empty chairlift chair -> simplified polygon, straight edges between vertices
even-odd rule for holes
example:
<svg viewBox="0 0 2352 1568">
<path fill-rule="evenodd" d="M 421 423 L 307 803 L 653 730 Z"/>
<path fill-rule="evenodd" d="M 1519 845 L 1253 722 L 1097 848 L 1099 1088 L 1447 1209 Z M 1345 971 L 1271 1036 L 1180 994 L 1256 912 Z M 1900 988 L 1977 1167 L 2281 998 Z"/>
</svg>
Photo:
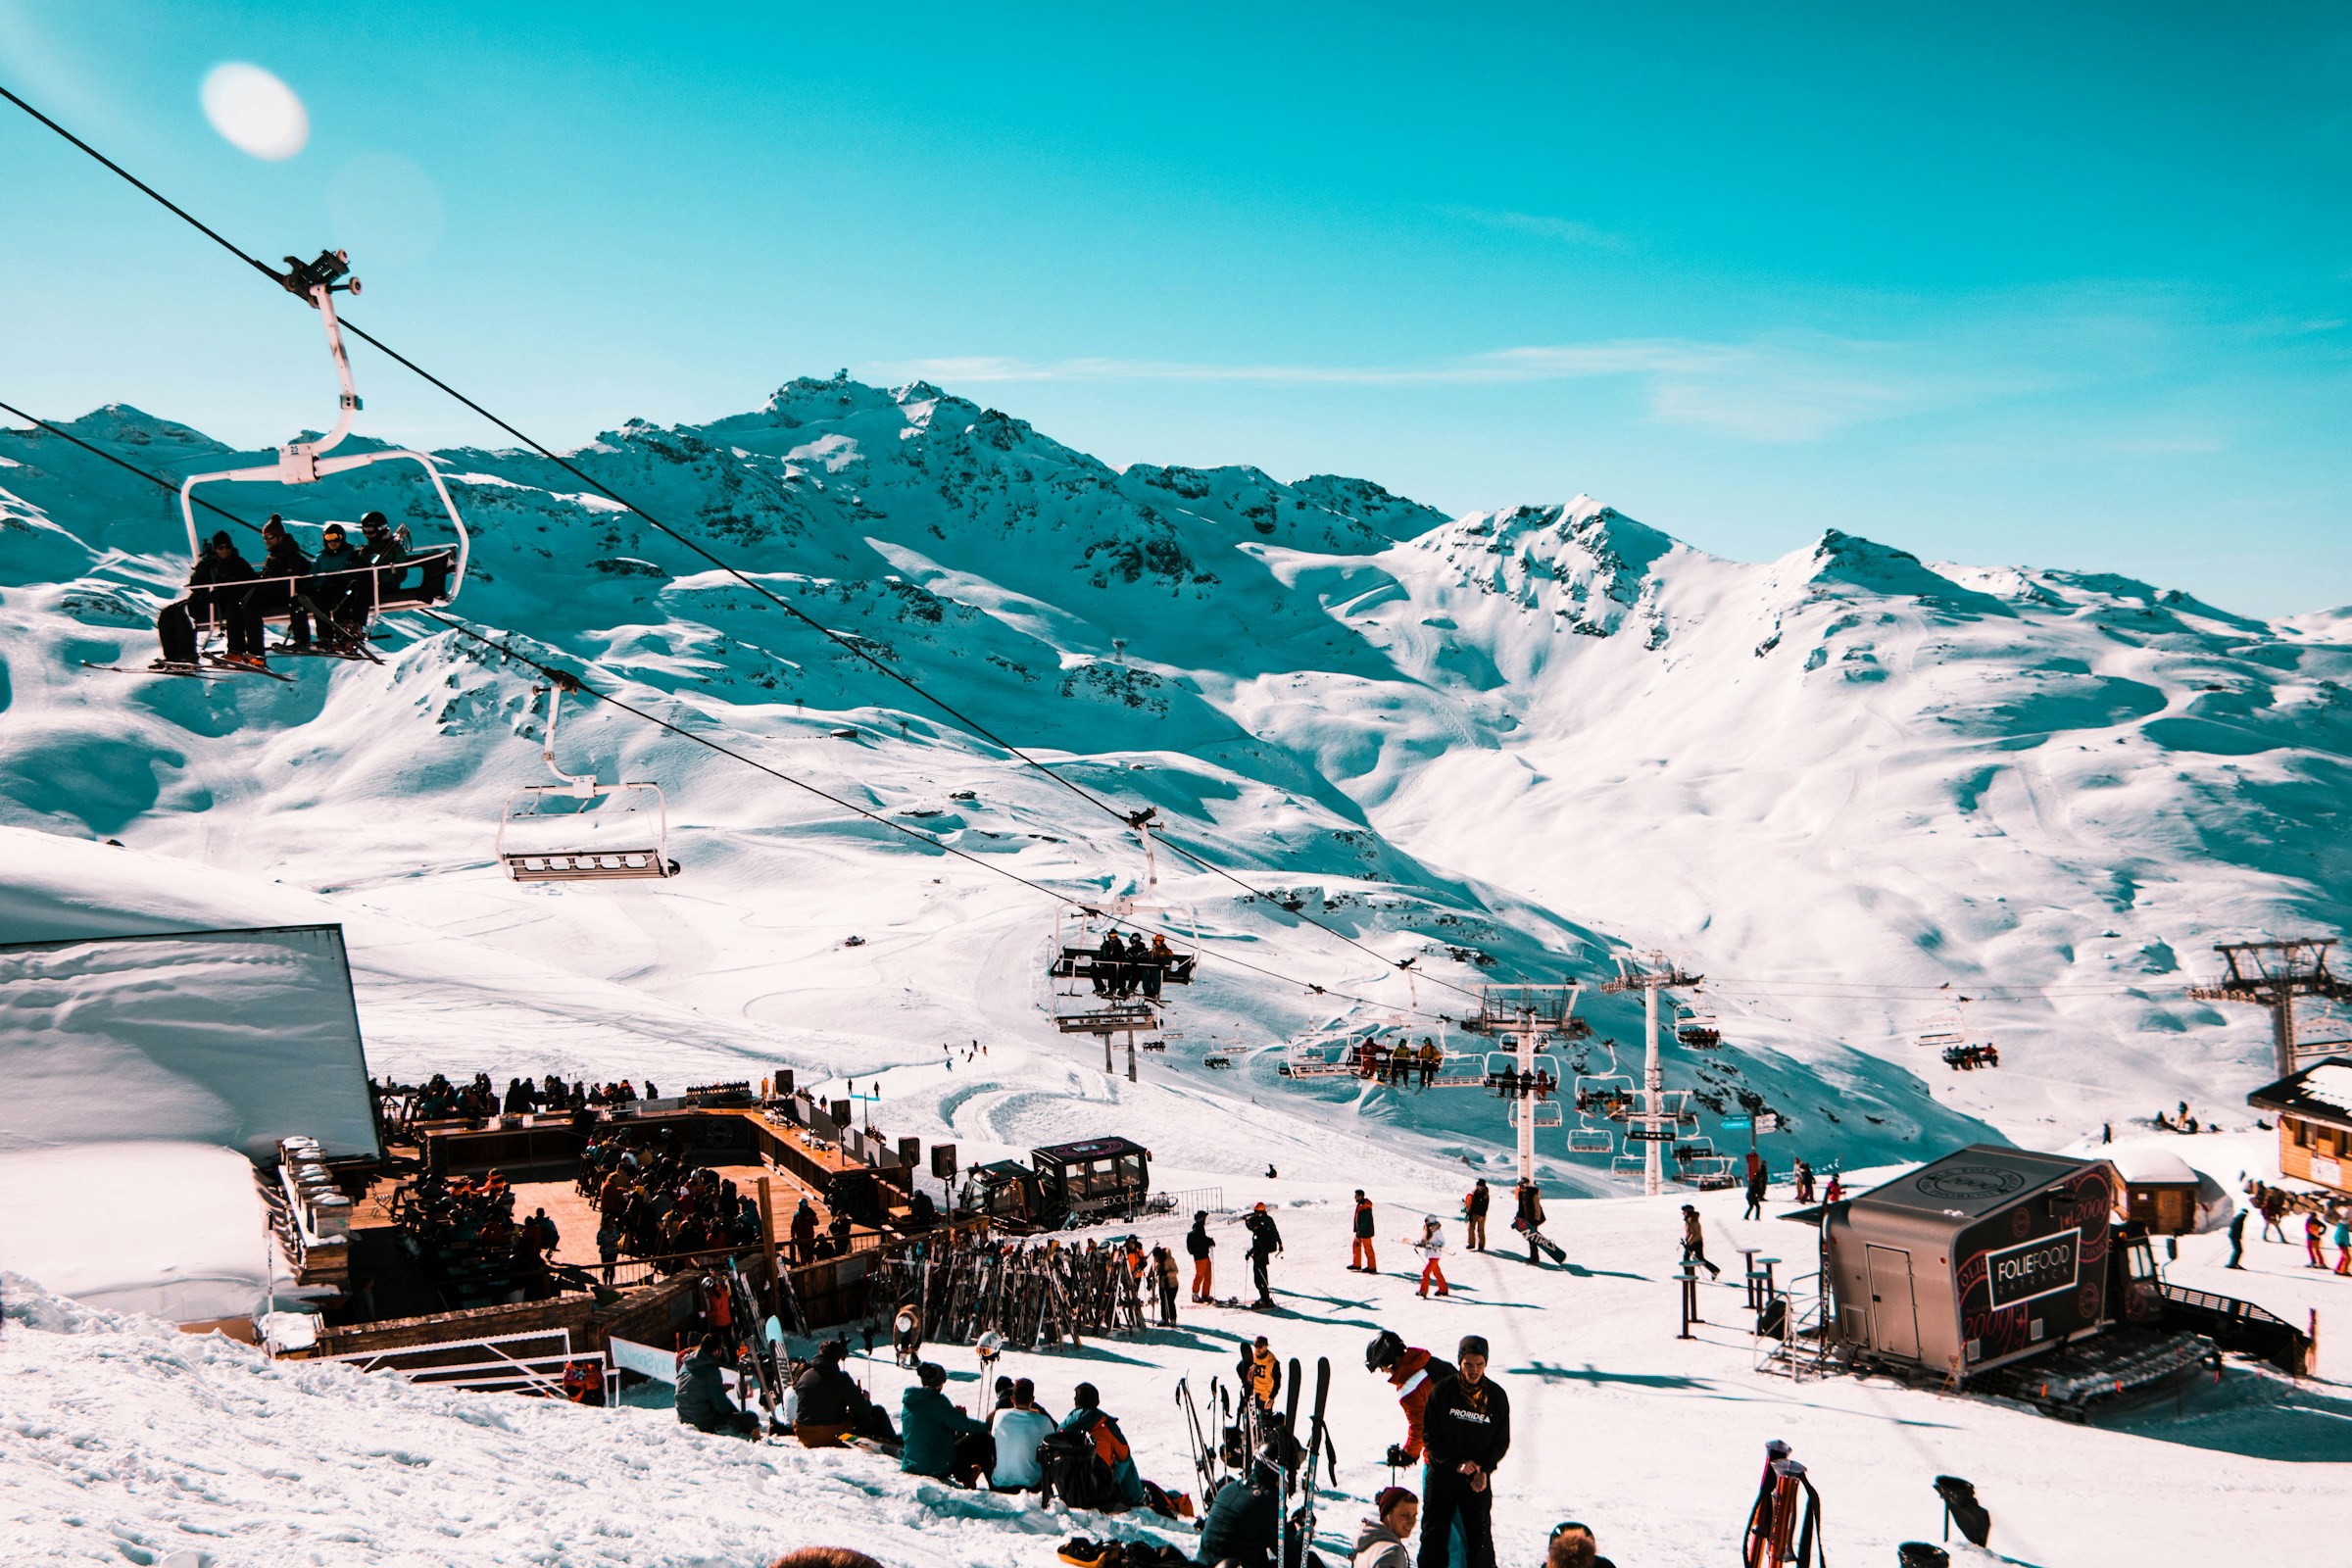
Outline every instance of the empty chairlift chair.
<svg viewBox="0 0 2352 1568">
<path fill-rule="evenodd" d="M 600 881 L 664 879 L 679 874 L 680 866 L 668 856 L 665 797 L 659 785 L 648 782 L 600 783 L 593 775 L 566 774 L 557 763 L 555 751 L 562 690 L 547 687 L 550 713 L 542 759 L 561 784 L 525 786 L 507 798 L 496 850 L 508 878 L 520 882 Z"/>
</svg>

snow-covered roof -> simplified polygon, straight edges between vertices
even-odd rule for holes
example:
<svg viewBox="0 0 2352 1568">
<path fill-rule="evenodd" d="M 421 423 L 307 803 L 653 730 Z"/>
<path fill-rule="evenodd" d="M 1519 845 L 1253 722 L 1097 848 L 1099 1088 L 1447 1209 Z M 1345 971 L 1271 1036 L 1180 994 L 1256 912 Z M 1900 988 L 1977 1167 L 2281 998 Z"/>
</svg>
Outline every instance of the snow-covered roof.
<svg viewBox="0 0 2352 1568">
<path fill-rule="evenodd" d="M 2345 1126 L 2352 1127 L 2352 1058 L 2332 1056 L 2248 1095 L 2248 1103 L 2256 1107 Z"/>
<path fill-rule="evenodd" d="M 2127 1183 L 2134 1185 L 2195 1185 L 2198 1179 L 2196 1171 L 2178 1154 L 2160 1148 L 2135 1146 L 2114 1149 L 2104 1152 Z"/>
</svg>

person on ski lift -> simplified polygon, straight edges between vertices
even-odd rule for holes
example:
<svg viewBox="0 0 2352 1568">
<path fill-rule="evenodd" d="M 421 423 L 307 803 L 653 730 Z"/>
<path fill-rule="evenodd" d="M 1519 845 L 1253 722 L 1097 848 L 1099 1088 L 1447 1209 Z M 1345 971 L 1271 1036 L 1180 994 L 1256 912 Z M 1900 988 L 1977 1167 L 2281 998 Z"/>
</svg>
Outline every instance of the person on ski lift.
<svg viewBox="0 0 2352 1568">
<path fill-rule="evenodd" d="M 287 644 L 294 650 L 307 650 L 312 637 L 309 615 L 297 597 L 296 589 L 311 571 L 311 561 L 286 530 L 279 515 L 273 513 L 262 528 L 267 553 L 256 579 L 239 601 L 231 634 L 231 647 L 247 649 L 258 658 L 263 646 L 263 629 L 268 618 L 281 613 L 287 616 Z"/>
<path fill-rule="evenodd" d="M 1391 1058 L 1391 1072 L 1389 1081 L 1400 1088 L 1409 1086 L 1413 1069 L 1415 1054 L 1409 1041 L 1400 1041 L 1394 1049 Z"/>
<path fill-rule="evenodd" d="M 1420 1076 L 1419 1088 L 1424 1091 L 1431 1087 L 1442 1063 L 1444 1054 L 1432 1039 L 1425 1037 L 1418 1054 Z"/>
<path fill-rule="evenodd" d="M 350 546 L 341 524 L 329 523 L 322 531 L 321 550 L 312 564 L 312 574 L 304 590 L 310 608 L 318 620 L 318 635 L 322 645 L 340 651 L 356 647 L 367 616 L 373 606 L 372 578 L 363 552 Z"/>
<path fill-rule="evenodd" d="M 204 554 L 193 564 L 187 582 L 188 594 L 160 611 L 155 622 L 160 648 L 159 665 L 194 666 L 197 662 L 197 621 L 209 624 L 228 622 L 230 610 L 241 602 L 242 594 L 223 591 L 231 584 L 250 582 L 256 576 L 253 566 L 242 557 L 230 535 L 224 529 L 213 535 Z"/>
<path fill-rule="evenodd" d="M 1105 934 L 1099 948 L 1095 973 L 1095 991 L 1097 995 L 1117 998 L 1126 995 L 1126 943 L 1115 930 Z"/>
</svg>

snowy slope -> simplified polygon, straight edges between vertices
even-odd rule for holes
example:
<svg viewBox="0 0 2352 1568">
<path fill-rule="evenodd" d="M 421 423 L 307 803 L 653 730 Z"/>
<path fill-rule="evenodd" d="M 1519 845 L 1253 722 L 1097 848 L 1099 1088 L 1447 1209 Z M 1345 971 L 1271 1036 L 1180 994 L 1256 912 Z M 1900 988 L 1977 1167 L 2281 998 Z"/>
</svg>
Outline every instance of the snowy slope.
<svg viewBox="0 0 2352 1568">
<path fill-rule="evenodd" d="M 1463 1003 L 1441 983 L 1595 972 L 1623 946 L 1667 948 L 1711 975 L 1731 1048 L 1671 1068 L 1727 1107 L 1743 1087 L 1795 1119 L 1795 1152 L 1871 1163 L 1988 1124 L 2034 1143 L 2173 1099 L 2227 1102 L 2265 1072 L 2260 1020 L 2184 1003 L 2179 989 L 2213 939 L 2342 923 L 2343 853 L 2329 829 L 2351 741 L 2341 616 L 2266 625 L 2116 578 L 1944 567 L 1839 534 L 1762 566 L 1714 560 L 1591 501 L 1448 519 L 1360 481 L 1100 464 L 1008 417 L 919 383 L 891 394 L 841 379 L 789 383 L 760 411 L 687 429 L 630 424 L 578 455 L 591 471 L 756 572 L 763 584 L 1122 806 L 1157 805 L 1173 835 L 1433 977 L 1418 986 L 1228 885 L 1173 867 L 1162 890 L 1225 954 L 1382 1004 L 1367 1010 L 1214 962 L 1182 1009 L 1189 1039 L 1245 1049 Z M 141 654 L 145 609 L 179 571 L 168 500 L 50 437 L 4 435 L 0 613 L 10 703 L 0 717 L 0 818 L 291 885 L 469 948 L 456 976 L 580 975 L 687 1013 L 701 1044 L 861 1074 L 983 1034 L 1082 1073 L 1086 1054 L 1042 1031 L 1046 903 L 674 739 L 598 714 L 566 719 L 576 757 L 668 785 L 686 880 L 661 888 L 519 892 L 488 872 L 488 829 L 505 790 L 533 778 L 539 720 L 524 679 L 423 621 L 385 669 L 297 667 L 294 687 L 99 679 L 75 662 Z M 1135 885 L 1136 848 L 1114 825 L 536 457 L 462 451 L 448 461 L 477 539 L 464 612 L 528 650 L 595 657 L 634 701 L 1019 874 L 1090 897 Z M 1279 1100 L 1315 1124 L 1402 1126 L 1439 1156 L 1496 1141 L 1488 1106 L 1279 1082 L 1265 1054 L 1229 1080 L 1173 1052 L 1165 1076 L 1214 1101 Z M 192 429 L 111 408 L 75 430 L 172 472 L 229 457 Z M 1963 993 L 2010 1066 L 1958 1079 L 1906 1043 L 1929 1011 Z M 305 496 L 258 487 L 245 508 L 322 517 L 380 504 L 431 533 L 417 497 L 381 477 Z M 957 1122 L 977 1085 L 919 1098 L 964 1137 L 1074 1125 L 1061 1111 Z M 613 1028 L 600 1000 L 525 1035 L 542 1054 Z M 379 996 L 449 1054 L 449 1006 L 394 986 Z M 1587 1002 L 1604 1036 L 1631 1041 L 1637 1015 L 1615 999 Z M 1056 1098 L 1080 1122 L 1101 1113 L 1006 1072 L 989 1096 Z"/>
</svg>

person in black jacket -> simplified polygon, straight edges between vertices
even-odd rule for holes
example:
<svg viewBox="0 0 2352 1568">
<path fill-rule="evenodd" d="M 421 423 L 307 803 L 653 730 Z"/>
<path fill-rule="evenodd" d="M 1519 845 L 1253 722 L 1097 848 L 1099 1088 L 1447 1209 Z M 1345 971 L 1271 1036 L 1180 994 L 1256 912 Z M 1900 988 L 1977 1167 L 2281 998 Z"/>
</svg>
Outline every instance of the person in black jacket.
<svg viewBox="0 0 2352 1568">
<path fill-rule="evenodd" d="M 197 662 L 196 621 L 224 621 L 241 596 L 227 586 L 252 581 L 255 570 L 238 551 L 231 537 L 224 529 L 213 535 L 204 554 L 194 563 L 189 576 L 187 596 L 165 607 L 155 619 L 161 654 L 158 663 L 192 665 Z"/>
<path fill-rule="evenodd" d="M 1473 1335 L 1460 1340 L 1455 1376 L 1440 1384 L 1423 1411 L 1426 1459 L 1419 1568 L 1446 1568 L 1452 1527 L 1459 1522 L 1464 1544 L 1466 1568 L 1494 1568 L 1492 1475 L 1509 1449 L 1510 1438 L 1509 1402 L 1500 1386 L 1485 1376 L 1489 1347 L 1484 1337 Z"/>
<path fill-rule="evenodd" d="M 1216 1243 L 1207 1233 L 1207 1211 L 1196 1211 L 1192 1228 L 1185 1238 L 1186 1249 L 1195 1265 L 1192 1283 L 1192 1300 L 1205 1303 L 1213 1300 L 1213 1270 L 1212 1255 Z"/>
<path fill-rule="evenodd" d="M 760 1417 L 737 1406 L 725 1388 L 721 1372 L 730 1366 L 725 1339 L 714 1331 L 705 1336 L 696 1352 L 680 1367 L 675 1404 L 678 1421 L 704 1432 L 757 1438 L 760 1429 Z"/>
<path fill-rule="evenodd" d="M 1236 1478 L 1219 1489 L 1202 1527 L 1200 1561 L 1212 1564 L 1232 1563 L 1244 1568 L 1271 1568 L 1282 1544 L 1282 1479 L 1276 1460 L 1262 1458 L 1253 1463 L 1246 1479 Z"/>
<path fill-rule="evenodd" d="M 262 652 L 264 622 L 271 615 L 287 614 L 287 644 L 293 650 L 307 650 L 312 637 L 309 612 L 297 596 L 297 587 L 311 574 L 312 563 L 286 530 L 279 515 L 272 514 L 262 529 L 267 552 L 256 580 L 243 594 L 231 634 L 232 650 L 241 644 L 255 656 Z"/>
<path fill-rule="evenodd" d="M 1251 1262 L 1253 1282 L 1257 1293 L 1256 1307 L 1265 1308 L 1275 1305 L 1271 1296 L 1268 1266 L 1270 1258 L 1283 1250 L 1282 1238 L 1264 1202 L 1258 1202 L 1245 1220 L 1250 1235 L 1250 1243 L 1247 1254 Z"/>
</svg>

